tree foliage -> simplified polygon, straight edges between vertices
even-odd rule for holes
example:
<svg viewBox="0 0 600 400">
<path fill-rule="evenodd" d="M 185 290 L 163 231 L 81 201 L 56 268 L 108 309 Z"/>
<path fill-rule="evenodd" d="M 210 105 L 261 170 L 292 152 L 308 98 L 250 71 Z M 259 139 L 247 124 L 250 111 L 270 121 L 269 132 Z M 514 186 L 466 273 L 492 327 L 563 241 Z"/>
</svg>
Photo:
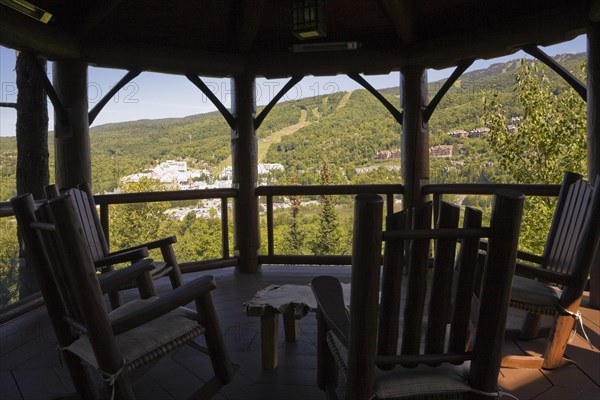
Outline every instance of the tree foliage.
<svg viewBox="0 0 600 400">
<path fill-rule="evenodd" d="M 110 237 L 112 249 L 121 249 L 155 240 L 160 238 L 160 224 L 167 219 L 164 212 L 168 207 L 168 203 L 152 202 L 147 203 L 142 203 L 120 204 L 111 206 L 110 214 Z M 164 188 L 157 179 L 143 178 L 138 182 L 133 182 L 125 184 L 122 189 L 125 192 L 131 193 L 136 192 L 153 192 L 164 191 Z"/>
<path fill-rule="evenodd" d="M 523 111 L 518 121 L 513 118 L 512 123 L 509 118 L 518 116 L 508 114 L 501 104 L 493 94 L 485 98 L 484 124 L 491 129 L 488 141 L 501 167 L 513 183 L 560 183 L 565 171 L 577 172 L 585 175 L 587 162 L 586 141 L 586 104 L 571 88 L 553 88 L 544 71 L 535 64 L 525 63 L 516 77 L 516 94 Z M 521 238 L 521 247 L 529 251 L 540 253 L 544 245 L 556 203 L 556 198 L 530 197 L 526 203 Z"/>
<path fill-rule="evenodd" d="M 336 214 L 335 207 L 336 203 L 335 198 L 331 195 L 321 195 L 319 200 L 320 208 L 318 223 L 318 229 L 315 235 L 311 237 L 310 246 L 314 255 L 334 255 L 340 253 L 341 233 L 339 229 L 339 225 Z M 320 174 L 321 176 L 321 185 L 330 185 L 329 167 L 327 163 L 323 163 Z"/>
<path fill-rule="evenodd" d="M 287 235 L 289 246 L 289 253 L 298 255 L 301 254 L 302 249 L 305 238 L 305 234 L 301 230 L 299 218 L 301 207 L 301 196 L 290 196 L 289 198 L 291 205 L 290 211 L 291 217 L 291 221 Z M 297 185 L 297 180 L 293 177 L 292 182 Z"/>
</svg>

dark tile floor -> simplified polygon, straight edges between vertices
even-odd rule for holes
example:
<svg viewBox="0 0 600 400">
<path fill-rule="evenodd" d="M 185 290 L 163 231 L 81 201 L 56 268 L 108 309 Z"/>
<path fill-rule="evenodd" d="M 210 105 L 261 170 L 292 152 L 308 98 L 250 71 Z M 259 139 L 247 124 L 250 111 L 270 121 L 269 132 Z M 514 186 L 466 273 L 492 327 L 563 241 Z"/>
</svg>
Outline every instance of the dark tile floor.
<svg viewBox="0 0 600 400">
<path fill-rule="evenodd" d="M 232 359 L 240 368 L 232 383 L 222 388 L 214 398 L 243 400 L 324 399 L 324 394 L 315 385 L 316 367 L 315 342 L 316 322 L 312 313 L 300 321 L 300 340 L 296 343 L 285 343 L 280 322 L 279 368 L 270 372 L 261 368 L 259 318 L 246 316 L 242 310 L 242 303 L 252 297 L 256 291 L 271 284 L 282 283 L 307 284 L 313 276 L 324 273 L 337 276 L 343 281 L 349 281 L 350 271 L 347 267 L 265 267 L 260 274 L 239 274 L 230 269 L 210 272 L 215 276 L 218 287 L 214 292 L 215 305 L 219 314 L 224 336 Z M 74 390 L 69 377 L 60 361 L 51 327 L 42 307 L 0 326 L 0 399 L 51 399 L 64 396 Z M 583 309 L 586 331 L 595 347 L 590 347 L 578 334 L 566 353 L 579 363 L 575 366 L 570 366 L 555 371 L 502 369 L 499 382 L 503 388 L 520 399 L 600 399 L 600 311 Z M 134 385 L 139 399 L 182 399 L 194 392 L 203 382 L 211 377 L 212 371 L 208 358 L 186 346 L 165 357 Z M 506 339 L 504 348 L 505 354 L 517 354 L 526 349 L 543 352 L 544 340 L 524 342 Z M 518 324 L 519 316 L 512 316 L 509 324 Z M 166 280 L 158 283 L 165 290 L 170 286 Z M 187 274 L 185 280 L 193 279 L 194 274 Z"/>
</svg>

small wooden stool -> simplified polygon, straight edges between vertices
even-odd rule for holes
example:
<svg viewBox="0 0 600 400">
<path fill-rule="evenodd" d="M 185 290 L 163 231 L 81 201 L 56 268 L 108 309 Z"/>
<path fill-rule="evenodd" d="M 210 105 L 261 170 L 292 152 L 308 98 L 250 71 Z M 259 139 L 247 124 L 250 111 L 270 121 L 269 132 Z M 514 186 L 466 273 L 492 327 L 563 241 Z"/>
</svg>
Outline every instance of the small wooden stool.
<svg viewBox="0 0 600 400">
<path fill-rule="evenodd" d="M 288 344 L 297 342 L 299 335 L 298 321 L 307 315 L 309 311 L 316 311 L 317 305 L 311 287 L 307 285 L 272 285 L 261 290 L 250 300 L 244 303 L 244 310 L 247 316 L 261 317 L 261 341 L 262 363 L 263 369 L 274 370 L 278 365 L 278 313 L 283 315 L 285 339 Z M 350 300 L 350 284 L 342 284 L 346 305 Z"/>
</svg>

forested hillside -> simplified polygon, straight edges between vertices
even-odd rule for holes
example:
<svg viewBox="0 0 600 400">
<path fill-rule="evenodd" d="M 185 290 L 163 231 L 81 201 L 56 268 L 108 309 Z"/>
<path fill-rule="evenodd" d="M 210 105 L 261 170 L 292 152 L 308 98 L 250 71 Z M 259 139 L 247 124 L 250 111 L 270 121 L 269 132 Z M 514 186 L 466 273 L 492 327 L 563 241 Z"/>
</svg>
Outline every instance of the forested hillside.
<svg viewBox="0 0 600 400">
<path fill-rule="evenodd" d="M 585 174 L 585 103 L 550 70 L 516 60 L 464 74 L 449 91 L 430 120 L 430 181 L 436 183 L 475 182 L 519 182 L 558 183 L 565 169 Z M 284 102 L 275 106 L 257 132 L 259 162 L 278 163 L 276 173 L 260 184 L 284 184 L 401 183 L 399 151 L 401 128 L 382 105 L 364 89 Z M 220 114 L 214 112 L 185 118 L 136 121 L 104 125 L 90 129 L 93 187 L 95 192 L 109 192 L 117 189 L 130 192 L 167 190 L 158 180 L 146 178 L 122 184 L 121 177 L 151 169 L 168 160 L 186 161 L 189 168 L 208 169 L 214 178 L 230 164 L 230 129 Z M 220 202 L 196 201 L 111 205 L 109 218 L 111 249 L 118 249 L 175 234 L 178 240 L 174 247 L 180 262 L 221 258 Z M 274 248 L 276 254 L 350 254 L 352 218 L 351 196 L 287 196 L 274 199 Z M 14 218 L 0 218 L 0 307 L 19 299 L 18 243 Z M 554 207 L 554 199 L 532 197 L 527 199 L 520 243 L 521 248 L 537 253 L 542 247 Z M 0 201 L 15 196 L 16 141 L 14 137 L 0 137 Z M 585 54 L 558 56 L 559 62 L 580 77 Z M 489 210 L 490 196 L 458 196 L 455 201 Z M 266 219 L 261 207 L 261 254 L 267 253 Z M 392 104 L 399 105 L 398 87 L 380 91 Z M 429 83 L 429 93 L 432 97 L 442 85 L 442 81 Z M 50 177 L 54 168 L 52 133 L 50 133 Z M 230 218 L 230 250 L 233 231 Z M 173 210 L 181 214 L 174 219 Z"/>
<path fill-rule="evenodd" d="M 333 183 L 363 183 L 371 181 L 389 182 L 399 179 L 399 171 L 373 171 L 356 176 L 355 168 L 377 165 L 399 165 L 399 160 L 375 162 L 376 151 L 398 149 L 400 139 L 400 127 L 378 101 L 365 90 L 357 90 L 351 93 L 343 92 L 281 103 L 275 106 L 257 132 L 259 143 L 269 138 L 273 133 L 298 123 L 304 110 L 305 122 L 303 127 L 286 136 L 281 135 L 278 142 L 266 147 L 263 161 L 281 163 L 286 169 L 285 180 L 294 175 L 299 182 L 305 184 L 318 184 L 318 169 L 325 160 L 332 166 L 331 172 Z M 136 121 L 103 125 L 90 129 L 94 189 L 98 192 L 110 192 L 118 186 L 120 177 L 142 171 L 169 159 L 187 160 L 189 167 L 204 165 L 214 169 L 221 168 L 230 155 L 230 129 L 218 112 L 181 118 Z M 483 96 L 493 92 L 504 106 L 507 115 L 521 115 L 514 95 L 515 73 L 521 66 L 519 59 L 507 63 L 495 64 L 486 69 L 466 73 L 456 83 L 439 105 L 430 122 L 431 145 L 448 144 L 456 146 L 454 159 L 465 159 L 474 154 L 490 153 L 482 140 L 461 141 L 450 137 L 446 133 L 455 130 L 470 130 L 480 126 L 483 107 Z M 6 200 L 15 194 L 16 141 L 14 137 L 0 137 L 0 200 Z M 558 61 L 579 76 L 586 54 L 568 54 L 557 57 Z M 433 161 L 432 179 L 440 181 L 444 176 L 442 169 L 449 166 L 448 159 L 443 162 Z M 478 170 L 457 177 L 459 181 L 480 181 L 489 178 Z M 556 92 L 567 90 L 564 82 L 551 71 L 547 71 L 551 84 Z M 399 105 L 398 87 L 380 90 L 392 104 Z M 429 83 L 430 96 L 434 95 L 444 81 Z M 52 150 L 50 156 L 51 169 L 53 164 Z M 481 165 L 481 159 L 476 159 L 477 165 Z M 53 150 L 53 142 L 48 147 Z"/>
</svg>

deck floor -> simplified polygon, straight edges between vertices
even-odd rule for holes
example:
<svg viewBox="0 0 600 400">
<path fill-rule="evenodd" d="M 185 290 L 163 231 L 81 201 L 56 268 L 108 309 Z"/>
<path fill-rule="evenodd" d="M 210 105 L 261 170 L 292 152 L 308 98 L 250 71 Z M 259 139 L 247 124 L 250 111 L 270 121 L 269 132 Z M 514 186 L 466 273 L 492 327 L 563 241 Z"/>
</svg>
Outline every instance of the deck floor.
<svg viewBox="0 0 600 400">
<path fill-rule="evenodd" d="M 296 343 L 285 343 L 280 322 L 279 367 L 271 372 L 261 369 L 260 336 L 260 318 L 246 316 L 242 310 L 242 303 L 253 297 L 256 291 L 269 285 L 286 283 L 307 284 L 313 276 L 324 274 L 334 275 L 347 282 L 350 277 L 349 267 L 264 267 L 260 274 L 239 274 L 230 269 L 211 272 L 216 278 L 218 288 L 213 293 L 215 303 L 231 358 L 240 368 L 232 383 L 222 388 L 214 399 L 264 400 L 325 399 L 324 393 L 315 386 L 316 366 L 315 344 L 316 322 L 312 314 L 300 321 L 300 340 Z M 52 399 L 66 396 L 74 390 L 69 377 L 59 358 L 53 332 L 43 306 L 42 307 L 0 326 L 0 399 Z M 592 342 L 591 347 L 578 333 L 566 353 L 578 364 L 551 371 L 502 369 L 499 381 L 502 388 L 519 399 L 600 399 L 600 311 L 584 308 L 582 312 L 587 334 Z M 162 400 L 186 398 L 213 374 L 208 359 L 186 345 L 165 357 L 149 372 L 135 383 L 137 398 Z M 543 352 L 545 341 L 541 339 L 527 342 L 506 339 L 504 349 L 505 354 L 523 354 L 524 349 Z M 518 324 L 520 315 L 511 315 L 509 325 Z M 169 288 L 168 280 L 160 280 L 159 287 L 165 290 Z M 187 274 L 185 280 L 193 279 L 194 274 Z"/>
</svg>

